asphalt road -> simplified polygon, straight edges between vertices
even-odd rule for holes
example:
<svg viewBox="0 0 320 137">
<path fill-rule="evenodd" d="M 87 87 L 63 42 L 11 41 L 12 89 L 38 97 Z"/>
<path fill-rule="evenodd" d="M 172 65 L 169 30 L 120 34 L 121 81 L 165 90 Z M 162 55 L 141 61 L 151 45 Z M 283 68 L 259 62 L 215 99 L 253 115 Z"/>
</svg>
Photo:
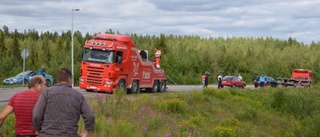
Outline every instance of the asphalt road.
<svg viewBox="0 0 320 137">
<path fill-rule="evenodd" d="M 27 87 L 20 87 L 16 88 L 0 88 L 0 104 L 6 104 L 8 101 L 14 94 L 27 90 Z M 167 91 L 189 91 L 198 90 L 202 90 L 202 86 L 200 85 L 168 85 L 167 88 L 168 88 Z M 103 93 L 86 92 L 85 90 L 79 88 L 79 87 L 75 87 L 73 88 L 80 92 L 85 96 L 90 96 L 98 94 L 105 94 Z M 209 85 L 210 88 L 217 88 L 217 85 Z M 247 88 L 253 88 L 253 85 L 247 85 L 246 89 Z"/>
</svg>

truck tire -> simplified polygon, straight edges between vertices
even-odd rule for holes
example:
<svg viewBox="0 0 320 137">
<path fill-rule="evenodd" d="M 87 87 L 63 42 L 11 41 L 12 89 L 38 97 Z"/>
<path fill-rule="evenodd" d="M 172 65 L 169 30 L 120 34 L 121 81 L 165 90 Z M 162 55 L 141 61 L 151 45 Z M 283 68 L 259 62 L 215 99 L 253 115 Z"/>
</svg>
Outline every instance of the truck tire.
<svg viewBox="0 0 320 137">
<path fill-rule="evenodd" d="M 133 82 L 130 90 L 131 94 L 139 94 L 140 93 L 140 89 L 139 82 L 138 80 L 134 80 Z"/>
<path fill-rule="evenodd" d="M 165 92 L 166 90 L 166 80 L 162 80 L 160 83 L 159 92 Z"/>
<path fill-rule="evenodd" d="M 152 88 L 151 91 L 153 93 L 157 92 L 159 89 L 159 81 L 157 80 L 155 80 Z"/>
<path fill-rule="evenodd" d="M 126 91 L 126 83 L 124 79 L 120 79 L 122 80 L 119 80 L 117 87 L 118 89 L 122 89 L 122 90 Z"/>
</svg>

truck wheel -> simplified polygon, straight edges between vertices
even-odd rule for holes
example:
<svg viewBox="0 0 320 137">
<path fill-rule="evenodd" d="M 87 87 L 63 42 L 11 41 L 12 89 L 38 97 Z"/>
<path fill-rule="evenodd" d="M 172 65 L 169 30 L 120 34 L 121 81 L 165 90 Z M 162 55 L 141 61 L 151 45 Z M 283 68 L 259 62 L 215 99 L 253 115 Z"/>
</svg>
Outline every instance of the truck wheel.
<svg viewBox="0 0 320 137">
<path fill-rule="evenodd" d="M 165 92 L 166 90 L 166 80 L 162 80 L 160 83 L 160 87 L 159 92 Z"/>
<path fill-rule="evenodd" d="M 117 88 L 120 89 L 124 90 L 125 92 L 126 90 L 126 83 L 124 79 L 121 79 L 118 83 L 118 84 Z"/>
<path fill-rule="evenodd" d="M 155 80 L 151 91 L 153 93 L 157 92 L 159 89 L 159 81 L 157 80 Z"/>
<path fill-rule="evenodd" d="M 140 92 L 139 81 L 135 80 L 134 80 L 132 84 L 131 91 L 130 89 L 131 94 L 139 94 Z"/>
</svg>

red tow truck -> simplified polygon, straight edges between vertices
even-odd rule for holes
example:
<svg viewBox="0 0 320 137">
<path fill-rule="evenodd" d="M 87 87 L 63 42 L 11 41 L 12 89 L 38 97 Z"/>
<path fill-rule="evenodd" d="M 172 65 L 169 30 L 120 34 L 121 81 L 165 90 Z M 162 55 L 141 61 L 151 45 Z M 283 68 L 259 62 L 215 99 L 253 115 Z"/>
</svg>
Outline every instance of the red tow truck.
<svg viewBox="0 0 320 137">
<path fill-rule="evenodd" d="M 281 78 L 277 79 L 277 84 L 280 85 L 287 87 L 288 86 L 292 86 L 296 87 L 300 86 L 307 87 L 311 87 L 313 80 L 312 70 L 306 69 L 294 69 L 291 75 L 291 78 Z"/>
<path fill-rule="evenodd" d="M 155 67 L 155 62 L 148 61 L 146 52 L 142 50 L 138 50 L 133 42 L 131 37 L 127 35 L 105 34 L 99 34 L 91 39 L 86 41 L 82 53 L 82 59 L 80 72 L 79 87 L 89 92 L 94 91 L 112 93 L 118 88 L 125 90 L 129 93 L 136 94 L 140 93 L 140 89 L 144 89 L 148 91 L 155 92 L 166 92 L 166 74 L 163 69 L 159 69 Z"/>
</svg>

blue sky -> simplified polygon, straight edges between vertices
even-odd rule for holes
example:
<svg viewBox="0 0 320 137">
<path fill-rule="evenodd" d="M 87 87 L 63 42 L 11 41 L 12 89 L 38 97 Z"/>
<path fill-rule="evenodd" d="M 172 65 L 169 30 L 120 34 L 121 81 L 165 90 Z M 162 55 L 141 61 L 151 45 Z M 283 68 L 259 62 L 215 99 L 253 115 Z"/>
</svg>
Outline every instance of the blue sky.
<svg viewBox="0 0 320 137">
<path fill-rule="evenodd" d="M 0 3 L 0 9 L 1 27 L 7 25 L 11 30 L 16 29 L 20 31 L 34 29 L 40 32 L 47 31 L 65 32 L 71 29 L 71 8 L 78 8 L 81 10 L 74 13 L 74 30 L 78 30 L 84 34 L 88 32 L 92 34 L 106 31 L 108 29 L 118 30 L 121 33 L 131 33 L 155 35 L 162 33 L 166 34 L 189 35 L 198 35 L 202 37 L 265 37 L 270 36 L 276 38 L 283 39 L 294 38 L 301 42 L 308 44 L 312 41 L 320 42 L 320 1 L 318 0 L 230 0 L 226 1 L 220 0 L 120 0 L 116 1 L 106 0 L 9 0 L 2 0 Z"/>
</svg>

